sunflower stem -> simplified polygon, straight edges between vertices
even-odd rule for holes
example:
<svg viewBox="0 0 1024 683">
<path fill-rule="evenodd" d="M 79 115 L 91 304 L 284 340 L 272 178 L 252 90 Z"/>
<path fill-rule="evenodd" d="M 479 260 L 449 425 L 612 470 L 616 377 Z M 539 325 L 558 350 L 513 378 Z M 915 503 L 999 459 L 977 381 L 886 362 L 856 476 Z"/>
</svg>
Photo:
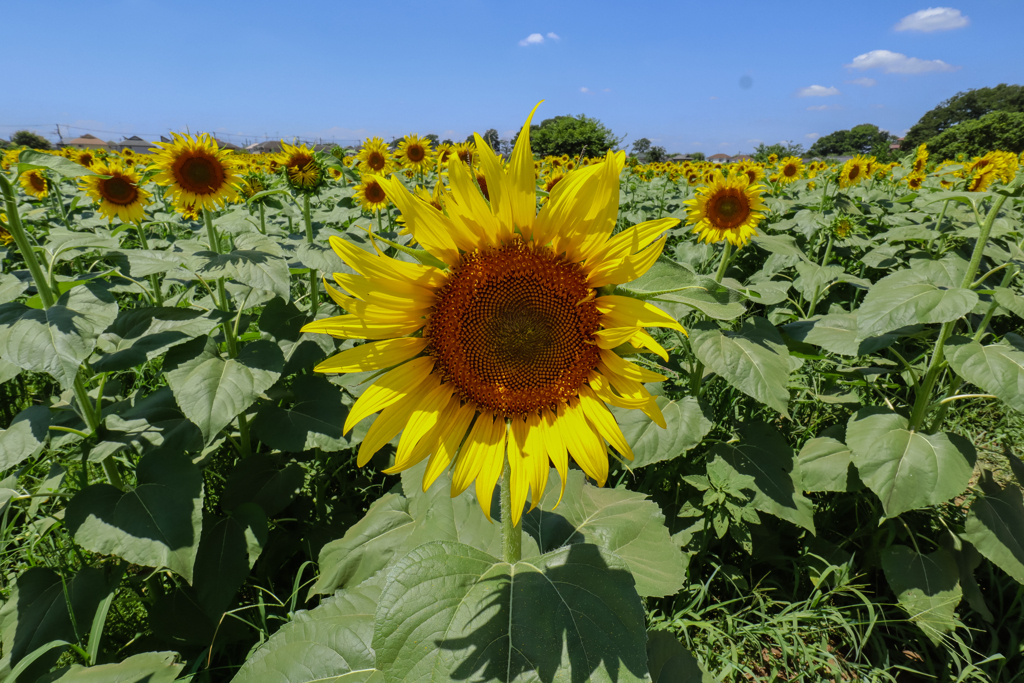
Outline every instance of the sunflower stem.
<svg viewBox="0 0 1024 683">
<path fill-rule="evenodd" d="M 521 559 L 522 535 L 522 524 L 520 520 L 519 524 L 513 524 L 513 519 L 511 489 L 511 472 L 507 454 L 506 455 L 502 475 L 500 481 L 500 509 L 502 529 L 502 549 L 504 562 L 514 564 Z"/>
<path fill-rule="evenodd" d="M 55 300 L 52 290 L 23 227 L 17 208 L 17 204 L 14 189 L 7 177 L 0 172 L 0 192 L 2 192 L 8 218 L 8 227 L 26 263 L 40 296 L 44 309 L 48 309 L 55 304 Z"/>
<path fill-rule="evenodd" d="M 806 313 L 805 317 L 809 317 L 813 315 L 821 293 L 821 285 L 816 285 Z M 824 256 L 820 265 L 823 268 L 828 265 L 833 247 L 834 239 L 834 235 L 830 233 Z"/>
<path fill-rule="evenodd" d="M 309 272 L 310 292 L 310 313 L 315 318 L 318 312 L 319 304 L 319 292 L 318 271 L 311 268 Z M 306 236 L 308 244 L 313 244 L 313 234 L 310 207 L 310 198 L 308 194 L 303 194 L 303 214 Z"/>
<path fill-rule="evenodd" d="M 164 300 L 158 276 L 152 273 L 149 277 L 154 292 L 155 302 L 161 308 L 164 304 Z M 146 238 L 144 229 L 140 222 L 136 222 L 134 225 L 138 233 L 140 245 L 144 250 L 149 250 L 148 240 Z"/>
<path fill-rule="evenodd" d="M 728 241 L 725 241 L 723 248 L 721 261 L 715 277 L 715 281 L 720 284 L 725 275 L 727 269 L 730 261 L 730 257 L 732 249 L 732 243 Z"/>
<path fill-rule="evenodd" d="M 261 234 L 266 234 L 265 208 L 262 202 L 258 204 L 260 216 L 260 230 Z"/>
</svg>

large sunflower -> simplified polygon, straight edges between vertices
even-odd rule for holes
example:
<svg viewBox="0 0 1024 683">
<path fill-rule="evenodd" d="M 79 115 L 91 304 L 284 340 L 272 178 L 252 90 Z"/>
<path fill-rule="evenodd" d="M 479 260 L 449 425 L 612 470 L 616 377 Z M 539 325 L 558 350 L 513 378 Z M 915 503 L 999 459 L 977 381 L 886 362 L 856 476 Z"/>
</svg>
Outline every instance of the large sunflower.
<svg viewBox="0 0 1024 683">
<path fill-rule="evenodd" d="M 362 149 L 357 154 L 361 172 L 367 172 L 377 174 L 383 174 L 391 171 L 392 161 L 390 152 L 386 143 L 380 138 L 374 137 L 364 144 Z"/>
<path fill-rule="evenodd" d="M 432 164 L 432 143 L 430 139 L 422 138 L 415 134 L 409 134 L 399 142 L 396 156 L 399 162 L 405 167 L 423 171 L 427 170 Z"/>
<path fill-rule="evenodd" d="M 31 169 L 22 174 L 19 182 L 26 193 L 38 199 L 45 198 L 48 194 L 50 186 L 50 182 L 42 170 L 38 169 Z"/>
<path fill-rule="evenodd" d="M 305 145 L 299 146 L 290 145 L 281 141 L 282 151 L 279 156 L 281 169 L 289 186 L 297 191 L 305 193 L 314 193 L 327 182 L 322 162 L 317 157 L 316 153 Z"/>
<path fill-rule="evenodd" d="M 664 427 L 664 417 L 643 383 L 665 378 L 624 359 L 615 349 L 647 349 L 667 359 L 667 352 L 644 331 L 644 326 L 683 330 L 676 320 L 649 303 L 604 292 L 639 277 L 655 262 L 676 219 L 666 218 L 637 225 L 614 237 L 624 153 L 608 153 L 603 162 L 570 174 L 553 189 L 549 202 L 537 213 L 537 189 L 529 136 L 530 114 L 506 168 L 490 149 L 478 149 L 490 192 L 490 203 L 484 200 L 467 165 L 449 164 L 450 189 L 444 213 L 411 194 L 394 177 L 380 181 L 421 246 L 432 256 L 438 267 L 396 260 L 332 236 L 332 247 L 358 275 L 336 273 L 328 292 L 348 314 L 307 324 L 305 331 L 373 341 L 338 354 L 316 367 L 320 373 L 384 371 L 351 408 L 344 430 L 381 410 L 359 447 L 358 464 L 364 466 L 381 447 L 402 432 L 392 473 L 402 471 L 429 457 L 424 489 L 452 464 L 452 496 L 460 494 L 474 482 L 483 511 L 489 515 L 493 490 L 508 456 L 514 523 L 518 523 L 528 493 L 536 506 L 553 463 L 565 484 L 570 454 L 589 477 L 604 485 L 608 472 L 607 444 L 628 460 L 633 454 L 606 404 L 642 410 Z"/>
<path fill-rule="evenodd" d="M 388 197 L 385 191 L 380 177 L 368 174 L 362 176 L 361 182 L 357 185 L 353 196 L 355 202 L 365 210 L 371 212 L 385 209 L 388 204 Z"/>
<path fill-rule="evenodd" d="M 735 246 L 744 246 L 756 232 L 755 227 L 764 217 L 763 211 L 767 208 L 760 199 L 763 186 L 750 184 L 745 173 L 725 178 L 719 169 L 714 169 L 707 185 L 696 190 L 697 197 L 683 202 L 688 205 L 688 222 L 694 224 L 693 231 L 698 233 L 700 240 L 710 243 L 726 240 Z"/>
<path fill-rule="evenodd" d="M 780 183 L 785 184 L 789 184 L 795 182 L 800 179 L 804 171 L 804 164 L 800 158 L 790 156 L 780 160 L 778 174 Z"/>
<path fill-rule="evenodd" d="M 157 184 L 167 186 L 167 193 L 174 203 L 213 210 L 222 205 L 237 201 L 239 196 L 235 186 L 239 181 L 241 163 L 233 157 L 229 150 L 221 150 L 213 139 L 205 133 L 196 137 L 172 133 L 173 140 L 169 143 L 155 143 L 153 168 L 158 171 L 153 179 Z"/>
<path fill-rule="evenodd" d="M 842 189 L 857 185 L 867 177 L 866 168 L 866 164 L 867 160 L 861 156 L 857 156 L 846 161 L 841 168 L 839 175 L 839 185 Z"/>
<path fill-rule="evenodd" d="M 117 218 L 126 223 L 141 221 L 144 216 L 144 207 L 149 201 L 150 193 L 139 187 L 140 176 L 134 165 L 126 167 L 116 161 L 112 160 L 108 162 L 94 161 L 93 169 L 98 175 L 82 177 L 79 182 L 81 189 L 97 203 L 99 212 L 110 220 Z"/>
</svg>

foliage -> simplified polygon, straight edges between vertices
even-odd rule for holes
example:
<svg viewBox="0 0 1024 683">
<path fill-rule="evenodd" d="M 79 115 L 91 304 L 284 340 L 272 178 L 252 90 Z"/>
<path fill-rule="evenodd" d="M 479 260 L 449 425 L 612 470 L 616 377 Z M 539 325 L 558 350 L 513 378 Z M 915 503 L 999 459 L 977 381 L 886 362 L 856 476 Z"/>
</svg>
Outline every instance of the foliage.
<svg viewBox="0 0 1024 683">
<path fill-rule="evenodd" d="M 622 140 L 598 120 L 581 114 L 577 116 L 558 116 L 543 120 L 536 130 L 531 130 L 531 142 L 534 152 L 542 156 L 552 156 L 567 155 L 571 157 L 583 156 L 589 158 L 603 156 L 607 151 L 616 148 Z"/>
<path fill-rule="evenodd" d="M 10 141 L 14 146 L 24 146 L 32 149 L 45 150 L 53 149 L 51 143 L 44 137 L 36 133 L 26 130 L 20 130 L 12 134 Z"/>
<path fill-rule="evenodd" d="M 874 155 L 884 162 L 888 162 L 889 146 L 898 139 L 887 131 L 881 130 L 873 124 L 861 124 L 850 129 L 837 131 L 817 139 L 806 154 L 813 157 L 828 157 L 851 156 L 861 154 L 869 154 Z"/>
<path fill-rule="evenodd" d="M 962 154 L 968 157 L 981 155 L 990 150 L 1008 151 L 1017 154 L 1024 152 L 1024 111 L 1013 113 L 1002 111 L 994 111 L 975 120 L 970 120 L 951 127 L 928 141 L 929 155 L 938 160 L 954 159 Z"/>
<path fill-rule="evenodd" d="M 780 159 L 788 156 L 801 157 L 805 154 L 804 146 L 798 143 L 786 142 L 769 145 L 763 143 L 759 143 L 751 156 L 756 161 L 763 163 L 767 162 L 770 156 L 774 154 Z"/>
<path fill-rule="evenodd" d="M 721 246 L 698 243 L 686 225 L 669 228 L 663 257 L 618 293 L 643 299 L 679 319 L 689 334 L 655 333 L 669 358 L 644 361 L 667 381 L 648 385 L 667 424 L 664 430 L 636 410 L 613 410 L 636 458 L 612 464 L 607 488 L 597 488 L 578 470 L 551 475 L 536 508 L 525 512 L 522 560 L 500 562 L 501 527 L 483 517 L 473 490 L 451 499 L 449 474 L 423 492 L 422 463 L 399 479 L 382 474 L 397 452 L 387 445 L 365 469 L 354 461 L 367 426 L 340 429 L 368 377 L 315 375 L 310 368 L 348 343 L 300 331 L 307 321 L 341 312 L 319 287 L 317 274 L 344 270 L 325 242 L 335 236 L 363 249 L 415 254 L 392 206 L 373 216 L 353 204 L 351 169 L 307 202 L 272 184 L 266 198 L 211 213 L 211 226 L 181 216 L 157 196 L 140 226 L 107 223 L 78 191 L 73 177 L 89 172 L 65 157 L 25 151 L 0 183 L 38 250 L 0 247 L 0 503 L 5 585 L 0 672 L 19 681 L 262 681 L 537 680 L 551 681 L 880 680 L 926 679 L 1018 683 L 1023 669 L 1024 467 L 1011 450 L 1024 440 L 1023 172 L 982 192 L 944 189 L 935 175 L 910 193 L 904 166 L 841 189 L 834 166 L 785 186 L 767 180 L 769 213 L 753 242 L 724 261 Z M 626 169 L 615 230 L 656 218 L 683 218 L 696 188 L 674 164 Z M 17 191 L 17 175 L 36 168 L 50 173 L 52 197 L 37 199 Z M 431 169 L 421 181 L 429 188 L 442 180 Z"/>
<path fill-rule="evenodd" d="M 931 146 L 931 140 L 942 132 L 959 124 L 979 119 L 993 111 L 1002 111 L 1014 113 L 1024 112 L 1024 86 L 1000 84 L 994 87 L 974 89 L 958 93 L 924 114 L 920 120 L 912 126 L 903 139 L 902 148 L 905 151 L 916 149 L 920 144 L 927 143 Z"/>
<path fill-rule="evenodd" d="M 651 147 L 651 141 L 646 138 L 638 138 L 632 145 L 632 154 L 639 157 L 645 155 Z"/>
</svg>

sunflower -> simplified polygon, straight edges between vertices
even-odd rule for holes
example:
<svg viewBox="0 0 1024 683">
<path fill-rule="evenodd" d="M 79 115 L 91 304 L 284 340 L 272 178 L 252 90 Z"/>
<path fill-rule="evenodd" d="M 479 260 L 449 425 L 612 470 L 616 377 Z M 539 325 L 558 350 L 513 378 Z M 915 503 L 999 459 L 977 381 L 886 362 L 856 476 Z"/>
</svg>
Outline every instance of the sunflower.
<svg viewBox="0 0 1024 683">
<path fill-rule="evenodd" d="M 50 186 L 50 182 L 41 169 L 33 169 L 27 171 L 21 175 L 20 182 L 25 192 L 30 195 L 39 199 L 47 197 Z"/>
<path fill-rule="evenodd" d="M 713 178 L 705 187 L 697 188 L 697 198 L 683 201 L 688 207 L 688 223 L 694 224 L 693 231 L 699 233 L 699 239 L 708 243 L 726 240 L 735 246 L 744 246 L 756 233 L 755 227 L 764 217 L 763 211 L 768 208 L 761 201 L 760 192 L 764 186 L 748 184 L 746 174 L 726 178 L 719 169 L 715 169 Z"/>
<path fill-rule="evenodd" d="M 3 152 L 0 156 L 0 170 L 6 171 L 10 169 L 12 165 L 18 163 L 21 149 L 16 149 Z"/>
<path fill-rule="evenodd" d="M 175 211 L 184 218 L 190 220 L 200 220 L 201 207 L 198 207 L 194 204 L 175 204 L 174 207 Z"/>
<path fill-rule="evenodd" d="M 427 170 L 431 165 L 431 151 L 432 141 L 426 138 L 421 139 L 418 135 L 410 134 L 401 140 L 398 145 L 396 157 L 400 164 L 408 168 L 421 171 Z"/>
<path fill-rule="evenodd" d="M 355 187 L 354 201 L 366 211 L 372 212 L 385 209 L 388 204 L 388 197 L 384 190 L 379 176 L 367 174 L 363 176 L 361 182 Z"/>
<path fill-rule="evenodd" d="M 304 145 L 296 147 L 281 141 L 282 151 L 279 156 L 280 164 L 280 169 L 289 187 L 299 192 L 309 194 L 317 192 L 327 182 L 322 162 L 314 151 Z"/>
<path fill-rule="evenodd" d="M 356 462 L 364 466 L 382 446 L 402 432 L 391 473 L 402 471 L 429 457 L 423 483 L 425 489 L 449 466 L 453 467 L 451 495 L 458 495 L 474 483 L 481 508 L 489 517 L 493 491 L 508 457 L 514 523 L 518 523 L 528 494 L 537 504 L 553 464 L 565 485 L 570 454 L 587 475 L 603 486 L 608 477 L 608 444 L 628 460 L 632 451 L 606 404 L 643 410 L 663 427 L 665 418 L 643 383 L 665 379 L 622 358 L 614 349 L 626 344 L 668 357 L 643 327 L 683 328 L 673 318 L 651 304 L 628 297 L 604 294 L 603 288 L 637 279 L 656 261 L 676 220 L 668 218 L 636 225 L 613 238 L 625 154 L 608 152 L 605 162 L 566 176 L 539 214 L 528 118 L 506 168 L 490 149 L 479 149 L 492 200 L 485 203 L 464 164 L 450 164 L 451 191 L 444 214 L 413 195 L 395 178 L 380 180 L 389 198 L 396 203 L 420 245 L 432 255 L 439 267 L 395 260 L 332 236 L 333 249 L 358 275 L 335 273 L 340 290 L 328 285 L 328 293 L 350 314 L 306 324 L 304 331 L 375 341 L 342 352 L 317 366 L 319 372 L 336 373 L 386 370 L 351 408 L 344 431 L 380 410 L 361 445 Z"/>
<path fill-rule="evenodd" d="M 454 146 L 453 151 L 453 155 L 469 166 L 473 165 L 478 153 L 475 144 L 471 142 L 464 142 Z"/>
<path fill-rule="evenodd" d="M 744 163 L 737 166 L 733 172 L 737 175 L 745 175 L 749 184 L 754 185 L 765 178 L 764 170 L 760 165 L 754 164 L 748 164 Z"/>
<path fill-rule="evenodd" d="M 865 166 L 865 159 L 860 156 L 856 156 L 846 161 L 841 168 L 839 178 L 839 184 L 841 188 L 846 188 L 854 186 L 858 184 L 866 177 Z"/>
<path fill-rule="evenodd" d="M 155 143 L 153 167 L 157 172 L 153 178 L 154 183 L 168 187 L 167 194 L 175 204 L 191 205 L 198 209 L 214 210 L 221 206 L 238 200 L 239 196 L 235 186 L 239 180 L 240 162 L 227 150 L 220 150 L 216 142 L 206 133 L 196 136 L 172 133 L 173 141 L 168 143 Z"/>
<path fill-rule="evenodd" d="M 777 163 L 779 158 L 778 155 L 773 153 L 768 156 L 767 163 L 771 165 L 773 165 Z"/>
<path fill-rule="evenodd" d="M 257 194 L 268 189 L 266 179 L 259 171 L 248 173 L 242 176 L 238 186 L 238 190 L 242 198 L 247 201 Z"/>
<path fill-rule="evenodd" d="M 386 143 L 381 138 L 375 137 L 364 143 L 362 150 L 358 151 L 357 158 L 360 164 L 360 170 L 367 173 L 380 174 L 386 173 L 391 170 L 392 161 L 390 152 Z"/>
<path fill-rule="evenodd" d="M 0 213 L 0 245 L 8 246 L 14 242 L 14 238 L 7 228 L 7 215 L 4 213 Z"/>
<path fill-rule="evenodd" d="M 967 191 L 974 192 L 984 192 L 998 177 L 998 168 L 994 165 L 987 165 L 976 171 L 971 177 L 967 185 Z"/>
<path fill-rule="evenodd" d="M 905 179 L 905 181 L 908 187 L 913 190 L 918 190 L 922 186 L 926 176 L 922 173 L 915 172 L 908 175 Z"/>
<path fill-rule="evenodd" d="M 453 152 L 453 148 L 451 144 L 446 142 L 439 145 L 436 151 L 436 156 L 439 163 L 446 164 L 450 156 Z"/>
<path fill-rule="evenodd" d="M 785 184 L 790 184 L 797 181 L 803 175 L 804 167 L 802 160 L 796 157 L 790 156 L 782 159 L 778 173 L 780 183 Z"/>
<path fill-rule="evenodd" d="M 912 165 L 912 169 L 914 173 L 923 173 L 927 165 L 928 156 L 927 145 L 922 143 L 916 150 L 915 158 Z"/>
<path fill-rule="evenodd" d="M 98 175 L 82 177 L 79 181 L 80 187 L 98 206 L 98 211 L 108 219 L 112 221 L 115 217 L 126 223 L 142 221 L 144 214 L 144 206 L 149 203 L 150 193 L 139 187 L 140 176 L 134 165 L 127 168 L 116 161 L 104 162 L 96 161 L 93 169 Z"/>
<path fill-rule="evenodd" d="M 87 168 L 92 168 L 93 164 L 98 160 L 91 150 L 84 149 L 73 151 L 73 160 L 79 164 Z"/>
</svg>

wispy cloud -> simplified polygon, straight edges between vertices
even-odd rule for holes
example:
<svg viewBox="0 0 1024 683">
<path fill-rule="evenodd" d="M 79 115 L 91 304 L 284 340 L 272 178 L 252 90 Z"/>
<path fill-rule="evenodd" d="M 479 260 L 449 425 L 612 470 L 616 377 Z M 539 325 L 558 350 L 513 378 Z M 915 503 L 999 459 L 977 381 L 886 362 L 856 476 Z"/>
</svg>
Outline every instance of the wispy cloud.
<svg viewBox="0 0 1024 683">
<path fill-rule="evenodd" d="M 809 134 L 805 134 L 805 138 L 813 140 L 818 138 L 821 137 L 820 134 L 816 133 L 807 133 Z"/>
<path fill-rule="evenodd" d="M 580 90 L 581 93 L 590 93 L 590 90 L 586 87 L 581 87 Z"/>
<path fill-rule="evenodd" d="M 962 15 L 960 10 L 946 7 L 938 7 L 921 10 L 905 17 L 893 27 L 895 31 L 910 31 L 929 32 L 951 30 L 966 27 L 970 22 L 968 17 Z"/>
<path fill-rule="evenodd" d="M 811 85 L 811 86 L 800 89 L 797 94 L 798 97 L 823 97 L 836 96 L 840 94 L 840 91 L 834 87 L 827 87 L 819 85 Z"/>
<path fill-rule="evenodd" d="M 808 111 L 818 111 L 837 110 L 842 108 L 838 105 L 819 105 L 815 106 L 806 107 Z"/>
<path fill-rule="evenodd" d="M 877 80 L 870 78 L 864 77 L 846 81 L 846 83 L 851 84 L 858 85 L 864 87 L 872 87 L 877 85 Z"/>
<path fill-rule="evenodd" d="M 532 33 L 525 38 L 519 41 L 518 46 L 525 47 L 542 44 L 545 42 L 545 35 L 538 33 Z M 546 34 L 547 39 L 554 41 L 560 41 L 560 36 L 552 32 Z"/>
<path fill-rule="evenodd" d="M 718 96 L 710 96 L 709 99 L 712 100 L 717 100 L 719 99 Z"/>
<path fill-rule="evenodd" d="M 860 70 L 875 69 L 882 69 L 883 73 L 916 74 L 937 71 L 956 71 L 959 67 L 951 65 L 941 60 L 925 60 L 886 50 L 874 50 L 856 57 L 846 67 Z"/>
</svg>

